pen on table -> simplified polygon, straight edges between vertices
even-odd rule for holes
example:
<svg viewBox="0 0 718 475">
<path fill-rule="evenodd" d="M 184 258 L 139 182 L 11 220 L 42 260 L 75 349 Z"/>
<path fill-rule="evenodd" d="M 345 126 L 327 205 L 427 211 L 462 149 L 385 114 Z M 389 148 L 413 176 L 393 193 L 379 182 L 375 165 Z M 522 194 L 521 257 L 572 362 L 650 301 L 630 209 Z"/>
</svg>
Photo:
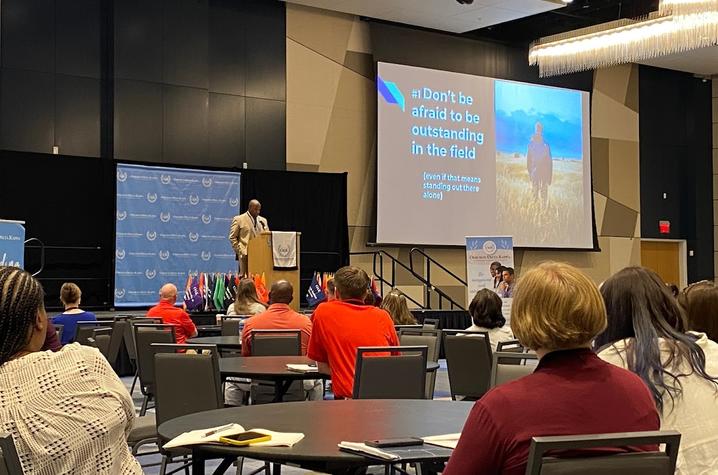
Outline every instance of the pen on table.
<svg viewBox="0 0 718 475">
<path fill-rule="evenodd" d="M 203 437 L 207 437 L 229 428 L 233 426 L 232 422 L 223 426 L 221 426 L 209 431 L 203 435 Z"/>
</svg>

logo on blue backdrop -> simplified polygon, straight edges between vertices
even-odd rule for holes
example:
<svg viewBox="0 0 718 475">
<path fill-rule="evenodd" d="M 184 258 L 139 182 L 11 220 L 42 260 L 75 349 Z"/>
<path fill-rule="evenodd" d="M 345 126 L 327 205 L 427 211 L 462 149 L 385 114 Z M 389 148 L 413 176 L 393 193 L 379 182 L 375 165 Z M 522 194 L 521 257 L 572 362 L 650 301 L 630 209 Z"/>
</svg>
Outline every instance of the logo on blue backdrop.
<svg viewBox="0 0 718 475">
<path fill-rule="evenodd" d="M 231 198 L 229 201 L 230 206 L 233 207 L 237 207 L 239 204 L 239 199 Z"/>
<path fill-rule="evenodd" d="M 123 164 L 118 166 L 117 200 L 116 212 L 125 218 L 116 220 L 115 275 L 115 305 L 122 307 L 154 305 L 159 279 L 184 289 L 189 268 L 193 272 L 227 272 L 229 259 L 221 256 L 227 255 L 234 259 L 235 255 L 226 237 L 230 222 L 237 213 L 239 204 L 240 174 L 234 173 Z M 234 209 L 226 206 L 228 202 L 235 204 Z"/>
<path fill-rule="evenodd" d="M 405 111 L 405 99 L 402 93 L 394 82 L 384 81 L 381 77 L 377 76 L 377 90 L 387 103 L 392 104 L 396 104 L 403 111 Z"/>
<path fill-rule="evenodd" d="M 122 221 L 126 219 L 127 217 L 127 212 L 125 211 L 117 211 L 117 219 L 118 221 Z"/>
<path fill-rule="evenodd" d="M 492 240 L 489 240 L 485 241 L 482 247 L 484 251 L 487 255 L 494 255 L 496 252 L 497 248 L 496 243 Z"/>
</svg>

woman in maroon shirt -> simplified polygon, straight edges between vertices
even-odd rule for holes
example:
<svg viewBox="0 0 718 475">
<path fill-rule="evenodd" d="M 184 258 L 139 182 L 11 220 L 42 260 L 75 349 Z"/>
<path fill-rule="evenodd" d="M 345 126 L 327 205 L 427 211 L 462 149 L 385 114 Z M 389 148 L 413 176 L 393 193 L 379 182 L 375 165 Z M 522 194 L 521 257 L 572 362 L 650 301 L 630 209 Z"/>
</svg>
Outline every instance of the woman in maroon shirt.
<svg viewBox="0 0 718 475">
<path fill-rule="evenodd" d="M 544 263 L 524 274 L 517 284 L 511 314 L 511 327 L 518 340 L 536 352 L 540 361 L 533 374 L 493 389 L 475 404 L 465 424 L 460 440 L 443 474 L 448 475 L 480 473 L 484 474 L 521 475 L 525 473 L 531 437 L 538 436 L 589 434 L 659 430 L 660 421 L 653 399 L 642 380 L 630 372 L 600 360 L 590 349 L 592 339 L 605 329 L 607 321 L 604 303 L 594 283 L 575 267 L 559 263 Z M 612 452 L 631 450 L 654 450 L 656 447 L 631 447 L 622 449 L 607 449 Z"/>
</svg>

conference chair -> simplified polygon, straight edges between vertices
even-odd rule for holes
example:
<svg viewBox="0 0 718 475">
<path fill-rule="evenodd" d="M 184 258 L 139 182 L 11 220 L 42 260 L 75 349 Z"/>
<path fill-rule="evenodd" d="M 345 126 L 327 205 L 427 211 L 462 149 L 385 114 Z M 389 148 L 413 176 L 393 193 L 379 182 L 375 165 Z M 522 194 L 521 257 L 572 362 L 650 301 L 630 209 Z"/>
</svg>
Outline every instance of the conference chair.
<svg viewBox="0 0 718 475">
<path fill-rule="evenodd" d="M 515 340 L 502 341 L 498 342 L 496 350 L 498 352 L 510 352 L 523 353 L 528 351 L 518 340 L 514 339 Z"/>
<path fill-rule="evenodd" d="M 87 338 L 87 342 L 92 346 L 98 349 L 103 356 L 109 361 L 109 349 L 111 337 L 113 330 L 112 328 L 94 328 L 93 330 L 92 337 Z"/>
<path fill-rule="evenodd" d="M 414 325 L 394 325 L 395 330 L 398 334 L 401 330 L 406 329 L 418 329 L 420 330 L 424 328 L 424 326 L 420 324 L 416 324 Z"/>
<path fill-rule="evenodd" d="M 162 319 L 158 317 L 134 317 L 130 316 L 127 320 L 128 324 L 125 328 L 123 339 L 131 363 L 135 369 L 135 373 L 130 391 L 131 396 L 133 394 L 136 383 L 138 381 L 137 358 L 136 346 L 133 327 L 133 323 L 143 323 L 162 324 Z"/>
<path fill-rule="evenodd" d="M 140 388 L 143 395 L 143 401 L 139 416 L 144 416 L 147 410 L 149 402 L 153 400 L 155 396 L 155 379 L 154 354 L 153 343 L 167 343 L 172 344 L 176 343 L 175 325 L 157 324 L 134 323 L 133 327 L 136 350 L 138 378 L 140 383 Z"/>
<path fill-rule="evenodd" d="M 5 433 L 0 435 L 0 475 L 22 475 L 23 473 L 22 467 L 11 434 Z"/>
<path fill-rule="evenodd" d="M 427 346 L 428 350 L 427 358 L 429 362 L 433 362 L 438 363 L 440 353 L 441 335 L 441 330 L 422 328 L 424 329 L 400 329 L 399 336 L 400 345 L 405 346 Z M 433 399 L 433 397 L 438 370 L 434 371 L 427 371 L 426 376 L 426 390 L 425 399 Z"/>
<path fill-rule="evenodd" d="M 111 365 L 117 370 L 118 361 L 117 361 L 125 338 L 126 328 L 130 325 L 129 321 L 130 317 L 124 316 L 115 316 L 113 319 L 113 330 L 109 341 L 107 358 Z"/>
<path fill-rule="evenodd" d="M 221 336 L 240 336 L 244 320 L 249 317 L 245 315 L 237 316 L 228 316 L 224 315 L 220 317 L 221 319 Z"/>
<path fill-rule="evenodd" d="M 94 330 L 101 328 L 112 328 L 112 322 L 102 321 L 78 321 L 76 325 L 76 333 L 73 341 L 83 345 L 92 346 L 88 340 L 88 339 L 93 337 Z"/>
<path fill-rule="evenodd" d="M 425 328 L 429 328 L 438 329 L 439 327 L 439 319 L 433 318 L 425 318 L 422 323 L 423 327 Z"/>
<path fill-rule="evenodd" d="M 55 328 L 58 340 L 62 341 L 62 336 L 64 328 L 64 325 L 60 324 L 53 324 Z"/>
<path fill-rule="evenodd" d="M 493 354 L 493 359 L 490 380 L 490 388 L 518 379 L 532 373 L 536 367 L 535 365 L 526 365 L 527 360 L 538 360 L 536 353 L 497 352 Z"/>
<path fill-rule="evenodd" d="M 566 436 L 532 437 L 525 475 L 669 475 L 675 472 L 681 434 L 675 431 L 650 431 L 644 432 Z M 665 450 L 646 452 L 633 452 L 583 457 L 575 457 L 575 452 L 583 449 L 653 445 L 659 446 L 665 443 Z M 572 452 L 572 457 L 560 458 L 561 452 Z"/>
<path fill-rule="evenodd" d="M 189 414 L 223 408 L 223 399 L 217 349 L 215 345 L 186 345 L 153 343 L 149 345 L 154 359 L 155 379 L 154 383 L 156 422 L 158 426 L 169 420 Z M 160 475 L 167 474 L 167 465 L 174 457 L 181 456 L 185 457 L 183 466 L 170 473 L 189 467 L 186 457 L 191 451 L 180 449 L 165 450 L 160 448 L 162 455 Z M 187 353 L 186 350 L 195 350 L 197 353 Z M 188 384 L 193 388 L 188 391 Z M 216 473 L 225 473 L 221 470 Z"/>
<path fill-rule="evenodd" d="M 301 356 L 301 329 L 260 329 L 252 331 L 250 335 L 251 349 L 251 356 Z"/>
<path fill-rule="evenodd" d="M 358 347 L 353 392 L 353 399 L 424 399 L 426 394 L 426 371 L 428 351 L 428 346 L 406 346 L 390 347 Z M 389 353 L 382 356 L 366 356 L 373 353 Z"/>
<path fill-rule="evenodd" d="M 492 356 L 488 334 L 484 332 L 451 329 L 442 331 L 443 337 L 443 347 L 447 364 L 447 369 L 452 400 L 477 400 L 485 394 L 489 387 L 489 379 L 491 370 Z"/>
<path fill-rule="evenodd" d="M 252 331 L 250 335 L 251 356 L 301 356 L 301 329 L 258 329 Z M 252 380 L 250 388 L 250 396 L 253 404 L 262 404 L 272 402 L 275 396 L 275 383 L 261 380 Z M 296 381 L 291 383 L 283 399 L 287 401 L 301 401 L 307 398 L 304 391 L 303 381 Z"/>
</svg>

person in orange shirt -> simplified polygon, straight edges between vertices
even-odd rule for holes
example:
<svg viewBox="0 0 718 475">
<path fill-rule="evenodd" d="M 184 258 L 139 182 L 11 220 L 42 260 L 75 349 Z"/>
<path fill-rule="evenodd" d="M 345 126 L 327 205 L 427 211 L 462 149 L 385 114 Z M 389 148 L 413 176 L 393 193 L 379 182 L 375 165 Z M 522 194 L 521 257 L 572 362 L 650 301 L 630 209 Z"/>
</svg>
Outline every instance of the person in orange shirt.
<svg viewBox="0 0 718 475">
<path fill-rule="evenodd" d="M 385 310 L 364 304 L 364 300 L 369 290 L 370 280 L 366 272 L 359 268 L 351 266 L 347 266 L 338 270 L 334 277 L 336 292 L 336 300 L 322 303 L 318 306 L 313 315 L 313 327 L 308 349 L 308 357 L 318 362 L 320 372 L 331 374 L 335 399 L 351 398 L 353 393 L 354 376 L 357 348 L 364 346 L 398 346 L 399 342 L 392 319 Z"/>
<path fill-rule="evenodd" d="M 175 330 L 176 340 L 178 344 L 184 344 L 188 338 L 196 337 L 198 333 L 195 325 L 186 312 L 180 308 L 174 306 L 177 299 L 177 287 L 171 283 L 167 283 L 161 287 L 159 292 L 160 300 L 158 304 L 150 309 L 147 313 L 147 317 L 161 317 L 163 323 L 175 325 Z"/>
</svg>

